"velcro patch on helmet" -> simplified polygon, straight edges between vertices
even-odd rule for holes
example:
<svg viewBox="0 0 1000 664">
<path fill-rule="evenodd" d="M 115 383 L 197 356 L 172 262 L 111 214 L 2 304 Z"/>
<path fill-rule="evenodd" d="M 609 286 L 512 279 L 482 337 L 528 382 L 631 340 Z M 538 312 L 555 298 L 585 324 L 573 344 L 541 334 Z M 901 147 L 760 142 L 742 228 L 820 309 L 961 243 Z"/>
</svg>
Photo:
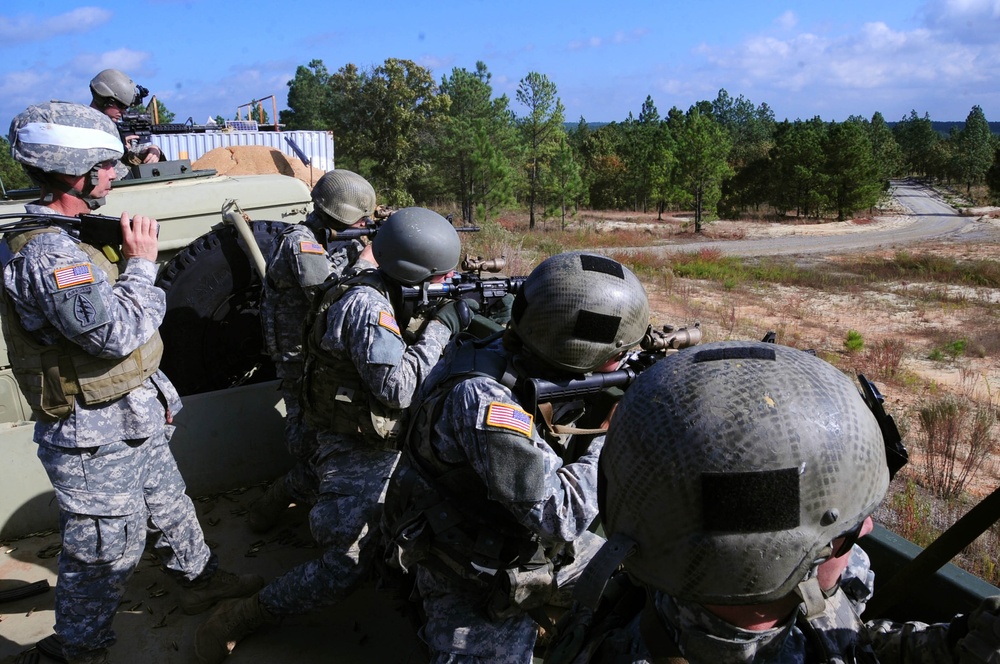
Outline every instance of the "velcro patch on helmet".
<svg viewBox="0 0 1000 664">
<path fill-rule="evenodd" d="M 56 269 L 53 273 L 56 287 L 60 290 L 94 282 L 95 280 L 90 264 L 84 263 Z"/>
<path fill-rule="evenodd" d="M 585 271 L 599 272 L 605 274 L 611 275 L 624 280 L 624 270 L 622 265 L 614 260 L 599 256 L 588 254 L 581 254 L 581 268 Z"/>
<path fill-rule="evenodd" d="M 703 529 L 707 531 L 737 533 L 773 532 L 792 529 L 799 526 L 800 512 L 799 472 L 796 467 L 765 471 L 728 473 L 702 473 L 701 478 L 702 510 Z"/>
<path fill-rule="evenodd" d="M 701 350 L 697 351 L 693 358 L 693 362 L 705 362 L 732 359 L 752 359 L 776 361 L 776 352 L 771 348 L 763 348 L 759 346 L 739 346 L 737 347 L 723 347 Z"/>
<path fill-rule="evenodd" d="M 393 315 L 389 312 L 385 311 L 379 311 L 378 325 L 393 332 L 398 336 L 401 336 L 401 334 L 399 326 Z"/>
<path fill-rule="evenodd" d="M 533 428 L 533 416 L 517 406 L 501 402 L 493 402 L 488 406 L 485 422 L 487 426 L 496 427 L 517 432 L 531 439 Z"/>
<path fill-rule="evenodd" d="M 621 317 L 598 313 L 585 310 L 580 310 L 577 316 L 573 332 L 573 337 L 582 340 L 605 344 L 613 343 L 616 339 L 621 322 Z"/>
<path fill-rule="evenodd" d="M 301 241 L 299 244 L 299 249 L 301 253 L 314 254 L 324 254 L 325 250 L 324 246 L 314 241 Z"/>
</svg>

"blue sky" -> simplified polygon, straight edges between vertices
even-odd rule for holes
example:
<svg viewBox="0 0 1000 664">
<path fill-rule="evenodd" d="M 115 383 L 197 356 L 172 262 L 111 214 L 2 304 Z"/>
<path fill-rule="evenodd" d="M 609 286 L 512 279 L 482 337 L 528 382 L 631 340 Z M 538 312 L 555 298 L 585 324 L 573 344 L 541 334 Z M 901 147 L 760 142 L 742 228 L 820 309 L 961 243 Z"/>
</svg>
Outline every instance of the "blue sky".
<svg viewBox="0 0 1000 664">
<path fill-rule="evenodd" d="M 514 100 L 518 81 L 533 70 L 545 74 L 556 85 L 569 121 L 620 121 L 638 111 L 649 94 L 663 116 L 673 105 L 685 110 L 698 100 L 713 100 L 721 87 L 756 104 L 767 102 L 779 120 L 813 117 L 841 121 L 854 114 L 869 117 L 877 110 L 893 122 L 915 110 L 936 120 L 964 120 L 974 104 L 982 107 L 989 121 L 1000 121 L 1000 0 L 838 0 L 834 2 L 755 0 L 612 0 L 557 3 L 540 0 L 504 0 L 343 2 L 303 0 L 280 3 L 257 0 L 132 0 L 125 2 L 57 0 L 4 0 L 0 12 L 0 125 L 5 130 L 11 118 L 29 104 L 52 99 L 89 103 L 89 78 L 106 67 L 120 68 L 156 95 L 182 121 L 189 117 L 202 124 L 209 116 L 235 117 L 237 106 L 275 94 L 279 110 L 285 107 L 288 83 L 298 66 L 320 58 L 332 73 L 347 63 L 370 68 L 391 57 L 410 59 L 431 70 L 437 82 L 454 68 L 474 70 L 477 59 L 487 63 L 496 95 L 507 94 L 516 113 L 525 112 Z"/>
</svg>

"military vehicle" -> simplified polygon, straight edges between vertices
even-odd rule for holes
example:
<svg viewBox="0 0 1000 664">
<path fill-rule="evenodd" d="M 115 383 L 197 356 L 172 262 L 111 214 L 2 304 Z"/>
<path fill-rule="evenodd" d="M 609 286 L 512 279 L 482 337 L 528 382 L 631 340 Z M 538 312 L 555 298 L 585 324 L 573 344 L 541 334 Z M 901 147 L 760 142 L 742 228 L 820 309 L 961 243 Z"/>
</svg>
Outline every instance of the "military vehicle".
<svg viewBox="0 0 1000 664">
<path fill-rule="evenodd" d="M 303 221 L 311 205 L 307 186 L 288 176 L 224 176 L 190 169 L 190 163 L 169 163 L 158 176 L 117 183 L 101 214 L 117 215 L 122 209 L 156 216 L 161 223 L 159 284 L 167 291 L 168 313 L 162 330 L 166 347 L 163 367 L 185 397 L 171 445 L 210 542 L 228 568 L 273 577 L 318 553 L 311 541 L 305 508 L 292 507 L 287 523 L 265 536 L 252 535 L 243 520 L 250 501 L 290 466 L 282 435 L 283 408 L 269 362 L 263 354 L 257 310 L 263 250 L 284 224 Z M 58 548 L 58 512 L 49 482 L 36 458 L 29 415 L 0 345 L 0 600 L 0 607 L 0 659 L 18 654 L 52 633 L 54 583 Z M 416 631 L 412 606 L 398 590 L 367 587 L 339 606 L 318 614 L 288 618 L 278 627 L 241 641 L 233 662 L 426 662 Z M 881 527 L 860 542 L 871 556 L 876 573 L 876 599 L 888 580 L 904 586 L 877 614 L 904 620 L 943 621 L 975 607 L 979 600 L 1000 590 L 947 563 L 970 533 L 961 531 L 913 563 L 922 550 Z M 192 639 L 204 616 L 188 617 L 177 611 L 170 582 L 148 555 L 137 570 L 115 623 L 120 641 L 113 651 L 113 660 L 179 664 L 194 661 Z M 23 211 L 23 198 L 0 202 L 0 214 Z M 994 497 L 984 501 L 985 510 L 997 513 Z"/>
</svg>

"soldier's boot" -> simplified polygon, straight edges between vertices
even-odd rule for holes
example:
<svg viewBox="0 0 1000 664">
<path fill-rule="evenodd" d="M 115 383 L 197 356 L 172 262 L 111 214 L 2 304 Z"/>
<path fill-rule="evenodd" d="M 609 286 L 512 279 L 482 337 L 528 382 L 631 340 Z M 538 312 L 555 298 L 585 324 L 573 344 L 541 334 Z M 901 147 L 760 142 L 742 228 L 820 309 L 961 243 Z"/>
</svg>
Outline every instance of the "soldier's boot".
<svg viewBox="0 0 1000 664">
<path fill-rule="evenodd" d="M 278 618 L 269 613 L 260 603 L 258 593 L 249 597 L 221 602 L 208 618 L 198 629 L 195 636 L 195 653 L 198 661 L 202 664 L 218 664 L 224 661 L 239 641 L 262 627 L 278 623 Z"/>
<path fill-rule="evenodd" d="M 194 585 L 182 588 L 180 599 L 180 605 L 183 612 L 189 615 L 197 614 L 205 611 L 221 600 L 226 599 L 247 597 L 255 593 L 266 584 L 262 576 L 252 574 L 238 575 L 231 572 L 219 569 L 209 578 Z"/>
<path fill-rule="evenodd" d="M 274 527 L 288 508 L 293 499 L 285 485 L 285 477 L 283 476 L 273 482 L 261 496 L 251 503 L 247 520 L 252 531 L 256 533 L 263 533 Z"/>
<path fill-rule="evenodd" d="M 72 657 L 67 658 L 68 664 L 109 664 L 109 651 L 106 649 L 100 649 L 98 650 L 90 651 L 86 653 Z"/>
</svg>

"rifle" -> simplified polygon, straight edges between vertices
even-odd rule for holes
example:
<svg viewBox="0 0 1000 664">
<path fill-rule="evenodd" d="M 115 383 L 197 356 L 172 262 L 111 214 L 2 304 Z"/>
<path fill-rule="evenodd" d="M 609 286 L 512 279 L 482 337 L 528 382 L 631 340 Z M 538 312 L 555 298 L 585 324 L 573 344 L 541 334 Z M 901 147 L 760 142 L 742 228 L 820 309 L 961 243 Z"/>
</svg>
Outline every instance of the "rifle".
<svg viewBox="0 0 1000 664">
<path fill-rule="evenodd" d="M 381 212 L 376 209 L 376 220 L 369 217 L 364 217 L 364 224 L 357 227 L 350 227 L 339 231 L 330 230 L 330 240 L 353 240 L 376 235 L 385 217 L 380 216 Z M 481 228 L 474 226 L 468 227 L 458 227 L 454 229 L 459 232 L 478 232 Z"/>
<path fill-rule="evenodd" d="M 54 224 L 71 231 L 77 231 L 82 242 L 97 247 L 112 246 L 120 246 L 123 241 L 120 218 L 112 216 L 88 213 L 84 213 L 77 216 L 69 216 L 45 213 L 34 213 L 23 212 L 17 213 L 0 214 L 0 219 L 19 219 L 23 221 L 0 224 L 0 231 L 7 233 L 28 231 L 48 227 Z"/>
<path fill-rule="evenodd" d="M 524 407 L 536 408 L 541 403 L 563 402 L 583 398 L 604 392 L 610 388 L 625 388 L 632 384 L 639 375 L 658 361 L 675 352 L 699 344 L 702 338 L 700 323 L 696 322 L 692 327 L 675 328 L 667 325 L 658 330 L 650 326 L 639 345 L 639 350 L 629 354 L 619 369 L 608 372 L 596 372 L 585 377 L 554 381 L 538 378 L 524 379 L 520 394 L 525 397 Z"/>
<path fill-rule="evenodd" d="M 513 298 L 522 288 L 526 277 L 507 277 L 483 278 L 482 272 L 499 273 L 506 265 L 505 258 L 493 259 L 473 258 L 466 256 L 461 265 L 463 272 L 457 273 L 440 283 L 423 283 L 417 286 L 403 287 L 402 296 L 407 319 L 424 315 L 434 310 L 442 299 L 464 299 L 476 302 L 478 311 L 469 330 L 475 336 L 483 338 L 503 328 L 509 320 Z M 475 231 L 479 227 L 459 227 L 457 231 Z"/>
</svg>

